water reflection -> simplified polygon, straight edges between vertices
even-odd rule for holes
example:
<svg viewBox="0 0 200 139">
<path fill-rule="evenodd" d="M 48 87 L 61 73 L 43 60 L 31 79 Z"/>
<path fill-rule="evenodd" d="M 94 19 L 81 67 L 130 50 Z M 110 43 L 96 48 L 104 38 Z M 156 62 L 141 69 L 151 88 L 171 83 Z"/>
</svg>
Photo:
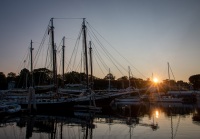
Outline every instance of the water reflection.
<svg viewBox="0 0 200 139">
<path fill-rule="evenodd" d="M 100 113 L 88 112 L 80 112 L 76 111 L 69 115 L 47 115 L 43 114 L 33 115 L 22 115 L 5 117 L 0 120 L 0 134 L 2 138 L 29 138 L 33 139 L 40 138 L 60 139 L 67 138 L 79 138 L 83 139 L 102 138 L 142 138 L 147 138 L 152 139 L 156 137 L 176 138 L 180 138 L 184 132 L 188 132 L 185 137 L 189 136 L 194 137 L 199 137 L 198 132 L 193 131 L 192 134 L 188 133 L 192 129 L 199 128 L 200 124 L 199 120 L 200 114 L 200 108 L 194 105 L 180 104 L 166 104 L 160 103 L 152 104 L 146 103 L 130 104 L 116 103 L 112 103 L 110 108 L 104 110 Z M 187 126 L 181 124 L 181 121 L 190 123 Z M 182 131 L 178 128 L 185 129 Z"/>
<path fill-rule="evenodd" d="M 133 118 L 133 116 L 136 120 L 138 117 L 138 126 L 151 126 L 152 130 L 154 131 L 159 129 L 159 122 L 158 122 L 161 115 L 161 113 L 169 119 L 170 119 L 171 137 L 171 139 L 175 139 L 177 134 L 178 129 L 180 125 L 181 117 L 186 119 L 189 120 L 189 117 L 187 116 L 192 116 L 192 122 L 197 125 L 200 125 L 200 110 L 199 106 L 195 104 L 196 105 L 177 103 L 138 103 L 134 104 L 120 103 L 113 103 L 114 106 L 113 107 L 115 111 L 126 117 L 129 115 Z M 153 123 L 149 124 L 142 123 L 140 119 L 144 119 L 141 117 L 145 117 L 146 116 L 153 121 L 151 122 Z"/>
</svg>

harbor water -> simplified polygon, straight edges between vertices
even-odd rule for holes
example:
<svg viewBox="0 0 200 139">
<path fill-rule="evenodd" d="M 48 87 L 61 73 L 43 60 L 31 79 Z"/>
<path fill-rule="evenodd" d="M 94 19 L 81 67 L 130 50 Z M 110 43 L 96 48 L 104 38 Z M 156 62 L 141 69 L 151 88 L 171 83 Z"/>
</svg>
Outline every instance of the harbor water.
<svg viewBox="0 0 200 139">
<path fill-rule="evenodd" d="M 1 139 L 47 139 L 123 139 L 161 139 L 200 139 L 200 108 L 196 103 L 195 105 L 178 103 L 156 103 L 152 104 L 146 103 L 111 103 L 111 105 L 106 108 L 103 108 L 101 112 L 83 111 L 71 111 L 67 114 L 57 114 L 53 112 L 51 113 L 38 113 L 34 115 L 21 114 L 2 117 L 0 123 L 0 135 Z"/>
</svg>

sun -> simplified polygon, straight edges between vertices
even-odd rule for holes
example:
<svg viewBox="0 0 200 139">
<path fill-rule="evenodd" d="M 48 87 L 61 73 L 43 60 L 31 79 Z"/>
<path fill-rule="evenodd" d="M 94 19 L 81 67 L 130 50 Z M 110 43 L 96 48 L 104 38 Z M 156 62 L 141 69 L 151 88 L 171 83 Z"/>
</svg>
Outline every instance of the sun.
<svg viewBox="0 0 200 139">
<path fill-rule="evenodd" d="M 158 83 L 159 82 L 158 78 L 154 78 L 153 81 L 154 83 Z"/>
</svg>

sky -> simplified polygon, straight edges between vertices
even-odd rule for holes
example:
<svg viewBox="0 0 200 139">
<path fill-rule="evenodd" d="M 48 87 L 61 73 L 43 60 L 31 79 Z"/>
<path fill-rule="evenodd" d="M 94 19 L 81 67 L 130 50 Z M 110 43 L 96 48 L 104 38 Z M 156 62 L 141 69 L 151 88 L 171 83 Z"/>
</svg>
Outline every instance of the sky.
<svg viewBox="0 0 200 139">
<path fill-rule="evenodd" d="M 25 54 L 30 46 L 30 41 L 33 40 L 35 47 L 41 42 L 49 22 L 50 18 L 85 18 L 109 43 L 113 47 L 126 59 L 130 62 L 126 63 L 118 57 L 120 56 L 115 55 L 118 62 L 121 62 L 124 67 L 131 67 L 132 74 L 136 77 L 144 79 L 150 78 L 155 75 L 160 80 L 168 79 L 167 66 L 168 61 L 169 63 L 176 81 L 181 80 L 188 82 L 188 78 L 192 75 L 199 74 L 200 70 L 200 66 L 199 62 L 200 56 L 200 2 L 199 0 L 108 0 L 53 0 L 36 0 L 32 1 L 22 0 L 15 1 L 11 0 L 0 0 L 0 71 L 7 75 L 7 73 L 12 72 L 19 73 L 19 66 Z M 62 37 L 59 33 L 65 35 L 69 38 L 76 38 L 73 36 L 80 28 L 81 20 L 67 20 L 65 21 L 56 21 L 55 26 L 55 41 L 58 45 Z M 118 78 L 121 76 L 114 72 L 116 67 L 111 66 L 110 68 L 114 75 Z M 100 72 L 95 72 L 95 76 L 100 77 L 102 76 Z"/>
</svg>

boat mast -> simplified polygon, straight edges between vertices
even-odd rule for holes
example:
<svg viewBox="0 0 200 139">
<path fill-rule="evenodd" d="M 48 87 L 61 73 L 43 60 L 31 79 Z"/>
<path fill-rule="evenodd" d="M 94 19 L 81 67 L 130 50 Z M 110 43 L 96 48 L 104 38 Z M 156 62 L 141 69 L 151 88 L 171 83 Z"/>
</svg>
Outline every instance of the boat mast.
<svg viewBox="0 0 200 139">
<path fill-rule="evenodd" d="M 29 92 L 29 96 L 28 99 L 29 97 L 28 102 L 28 108 L 30 111 L 31 113 L 31 103 L 33 103 L 33 109 L 36 110 L 37 109 L 36 104 L 35 98 L 36 100 L 35 95 L 35 89 L 33 88 L 34 84 L 33 77 L 33 56 L 31 55 L 33 55 L 32 51 L 34 50 L 32 46 L 33 42 L 32 43 L 32 39 L 30 45 L 31 45 L 30 50 L 30 52 L 31 56 L 30 54 L 31 64 L 31 68 L 30 66 L 31 70 L 30 68 L 31 72 L 31 82 L 28 92 Z"/>
<path fill-rule="evenodd" d="M 53 82 L 55 86 L 57 85 L 56 78 L 57 78 L 56 75 L 56 57 L 55 52 L 56 54 L 55 50 L 54 37 L 54 29 L 53 22 L 53 18 L 51 18 L 50 22 L 51 20 L 51 39 L 52 51 L 53 55 L 51 56 L 53 56 L 52 60 L 53 66 Z"/>
<path fill-rule="evenodd" d="M 86 31 L 85 18 L 83 18 L 83 23 L 82 27 L 83 31 L 83 38 L 85 53 L 84 51 L 85 55 L 85 59 L 86 73 L 86 79 L 87 89 L 91 95 L 91 93 L 91 88 L 89 91 L 89 84 L 88 69 L 88 64 L 87 49 L 87 44 L 86 35 Z M 89 103 L 91 107 L 91 102 L 92 104 L 91 100 L 91 96 L 90 97 L 89 101 L 90 99 Z"/>
<path fill-rule="evenodd" d="M 56 44 L 54 44 L 54 61 L 55 75 L 55 83 L 54 84 L 57 89 L 57 61 L 56 63 L 57 59 L 57 53 L 55 52 L 57 52 L 56 48 L 57 48 Z"/>
<path fill-rule="evenodd" d="M 130 83 L 130 67 L 128 66 L 129 79 L 129 88 L 131 86 Z"/>
<path fill-rule="evenodd" d="M 31 85 L 33 88 L 33 65 L 32 54 L 33 48 L 32 47 L 32 43 L 33 43 L 31 39 L 31 46 L 30 50 L 31 56 Z"/>
<path fill-rule="evenodd" d="M 169 90 L 171 90 L 170 83 L 170 66 L 168 61 L 168 73 L 169 85 Z"/>
<path fill-rule="evenodd" d="M 63 37 L 63 44 L 62 49 L 63 53 L 62 57 L 63 56 L 62 63 L 62 67 L 63 81 L 63 88 L 64 86 L 64 65 L 65 51 L 65 37 Z"/>
<path fill-rule="evenodd" d="M 89 48 L 90 52 L 89 50 L 90 57 L 90 61 L 91 75 L 91 82 L 90 80 L 91 84 L 91 88 L 93 88 L 93 71 L 92 58 L 92 53 L 91 40 L 89 43 L 90 47 Z"/>
<path fill-rule="evenodd" d="M 111 80 L 111 76 L 110 69 L 109 67 L 109 80 L 108 78 L 109 82 L 109 93 L 111 88 L 111 82 L 110 84 Z"/>
<path fill-rule="evenodd" d="M 86 31 L 85 18 L 83 18 L 83 22 L 82 26 L 83 32 L 83 40 L 85 52 L 85 59 L 86 73 L 86 79 L 87 89 L 89 89 L 89 84 L 88 71 L 88 64 L 87 51 L 87 46 L 86 35 Z"/>
</svg>

